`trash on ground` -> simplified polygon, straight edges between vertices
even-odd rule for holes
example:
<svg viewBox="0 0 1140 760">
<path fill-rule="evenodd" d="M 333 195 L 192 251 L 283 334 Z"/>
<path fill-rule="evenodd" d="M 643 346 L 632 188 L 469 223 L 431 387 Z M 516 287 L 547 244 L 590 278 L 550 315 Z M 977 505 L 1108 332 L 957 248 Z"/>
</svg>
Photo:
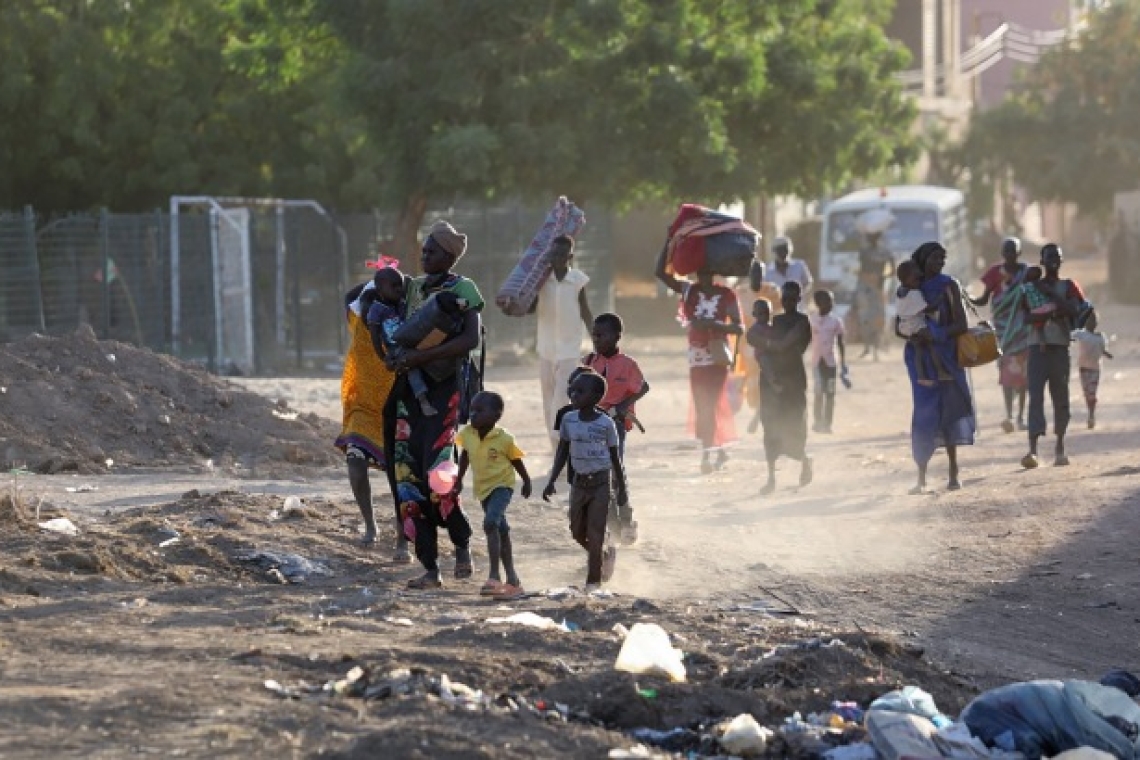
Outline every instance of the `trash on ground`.
<svg viewBox="0 0 1140 760">
<path fill-rule="evenodd" d="M 928 719 L 938 728 L 943 728 L 951 724 L 952 720 L 939 711 L 931 695 L 918 687 L 908 685 L 899 690 L 891 691 L 874 700 L 869 707 L 869 712 L 878 710 L 907 713 L 920 716 Z"/>
<path fill-rule="evenodd" d="M 733 754 L 745 757 L 756 757 L 764 754 L 767 749 L 769 740 L 775 736 L 773 731 L 762 726 L 748 713 L 743 713 L 719 727 L 723 731 L 719 738 L 719 742 L 724 749 Z"/>
<path fill-rule="evenodd" d="M 682 659 L 682 653 L 673 647 L 666 632 L 659 625 L 652 623 L 635 623 L 625 638 L 614 666 L 616 670 L 641 675 L 662 675 L 678 682 L 686 680 L 686 671 Z"/>
<path fill-rule="evenodd" d="M 387 623 L 404 627 L 413 627 L 414 623 L 411 619 L 404 617 L 397 617 L 387 616 L 382 619 Z"/>
<path fill-rule="evenodd" d="M 299 415 L 299 412 L 292 410 L 285 410 L 274 408 L 272 411 L 273 416 L 282 420 L 291 421 L 298 419 Z"/>
<path fill-rule="evenodd" d="M 542 630 L 557 630 L 570 633 L 571 629 L 565 620 L 559 623 L 550 618 L 541 616 L 528 611 L 514 614 L 508 617 L 496 617 L 485 619 L 487 624 L 503 624 L 518 625 L 536 628 Z"/>
<path fill-rule="evenodd" d="M 291 583 L 296 584 L 304 583 L 307 578 L 312 575 L 332 576 L 334 573 L 326 565 L 306 558 L 298 554 L 260 550 L 255 550 L 239 554 L 234 558 L 238 561 L 254 564 L 267 570 L 276 569 Z"/>
<path fill-rule="evenodd" d="M 1018 751 L 1031 758 L 1083 747 L 1090 747 L 1108 752 L 1117 757 L 1136 757 L 1140 724 L 1140 707 L 1122 690 L 1090 681 L 1070 680 L 1066 681 L 1041 680 L 1009 684 L 986 692 L 971 701 L 961 713 L 960 720 L 968 726 L 970 732 L 988 745 L 1009 751 Z"/>
<path fill-rule="evenodd" d="M 175 536 L 162 541 L 158 544 L 159 548 L 165 548 L 180 542 L 180 538 L 177 536 Z"/>
<path fill-rule="evenodd" d="M 76 525 L 68 518 L 54 518 L 44 522 L 38 523 L 39 527 L 45 530 L 63 535 L 74 536 L 78 536 L 80 531 Z"/>
<path fill-rule="evenodd" d="M 70 493 L 85 493 L 98 491 L 98 487 L 90 484 L 83 484 L 78 486 L 68 487 L 65 490 Z"/>
</svg>

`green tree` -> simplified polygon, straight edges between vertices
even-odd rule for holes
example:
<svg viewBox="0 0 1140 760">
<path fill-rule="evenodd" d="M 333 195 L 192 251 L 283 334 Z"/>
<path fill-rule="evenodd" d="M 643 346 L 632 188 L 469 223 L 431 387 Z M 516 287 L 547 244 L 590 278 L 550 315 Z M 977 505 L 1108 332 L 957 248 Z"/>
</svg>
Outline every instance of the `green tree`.
<svg viewBox="0 0 1140 760">
<path fill-rule="evenodd" d="M 1011 168 L 1018 183 L 1040 199 L 1075 203 L 1084 211 L 1102 213 L 1111 208 L 1114 193 L 1137 188 L 1140 170 L 1140 86 L 1140 1 L 1126 0 L 1092 13 L 1088 27 L 1071 43 L 1047 53 L 1027 75 L 1018 92 L 997 107 L 975 118 L 967 143 L 972 153 L 996 169 Z"/>
<path fill-rule="evenodd" d="M 213 0 L 76 0 L 72 2 L 17 2 L 0 4 L 0 111 L 7 115 L 0 122 L 0 208 L 32 204 L 43 212 L 107 206 L 123 210 L 144 210 L 164 205 L 169 195 L 183 193 L 226 195 L 302 195 L 337 202 L 353 165 L 348 157 L 353 138 L 350 120 L 340 118 L 330 95 L 340 47 L 325 27 L 312 27 L 309 0 Z"/>
<path fill-rule="evenodd" d="M 506 4 L 495 0 L 342 0 L 319 11 L 351 52 L 342 70 L 343 93 L 365 121 L 372 158 L 368 167 L 381 201 L 401 209 L 398 241 L 407 246 L 414 238 L 430 201 L 566 192 L 580 202 L 596 200 L 618 205 L 642 198 L 730 200 L 757 192 L 812 194 L 911 157 L 909 130 L 915 114 L 891 75 L 906 63 L 906 53 L 886 38 L 881 27 L 891 3 L 874 0 L 784 0 L 707 3 L 696 0 L 557 0 Z"/>
</svg>

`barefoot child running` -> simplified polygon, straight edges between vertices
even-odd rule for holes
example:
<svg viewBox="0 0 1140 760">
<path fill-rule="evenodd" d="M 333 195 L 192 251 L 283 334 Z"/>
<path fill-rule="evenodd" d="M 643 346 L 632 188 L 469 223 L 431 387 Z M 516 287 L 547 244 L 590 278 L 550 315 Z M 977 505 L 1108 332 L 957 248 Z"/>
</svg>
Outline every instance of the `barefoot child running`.
<svg viewBox="0 0 1140 760">
<path fill-rule="evenodd" d="M 615 486 L 619 503 L 627 501 L 625 474 L 618 447 L 618 435 L 613 420 L 595 407 L 606 394 L 606 380 L 596 373 L 584 372 L 570 384 L 569 395 L 574 409 L 565 415 L 561 422 L 559 444 L 549 480 L 542 495 L 545 502 L 555 491 L 555 482 L 568 461 L 573 465 L 575 473 L 570 496 L 570 527 L 573 537 L 588 553 L 587 589 L 594 589 L 612 576 L 616 559 L 616 547 L 606 545 L 607 524 Z"/>
<path fill-rule="evenodd" d="M 518 447 L 512 434 L 497 425 L 504 411 L 504 401 L 498 393 L 484 391 L 477 394 L 471 402 L 470 422 L 460 430 L 455 439 L 461 450 L 458 474 L 453 494 L 458 495 L 462 489 L 463 478 L 469 467 L 474 474 L 473 492 L 485 511 L 483 525 L 487 540 L 489 563 L 489 576 L 479 594 L 501 600 L 517 599 L 525 593 L 514 566 L 510 529 L 505 515 L 514 492 L 516 472 L 522 479 L 522 498 L 530 498 L 532 483 L 522 458 L 525 454 Z M 500 577 L 500 562 L 506 575 L 505 584 Z"/>
<path fill-rule="evenodd" d="M 618 448 L 624 464 L 626 434 L 632 429 L 636 421 L 635 404 L 651 390 L 636 361 L 618 348 L 624 326 L 620 317 L 612 313 L 604 313 L 595 318 L 591 331 L 594 352 L 583 358 L 583 364 L 605 378 L 608 389 L 598 406 L 614 420 L 618 437 Z M 623 545 L 635 544 L 637 537 L 637 524 L 633 519 L 633 508 L 629 503 L 618 500 L 616 531 Z"/>
<path fill-rule="evenodd" d="M 1101 358 L 1114 359 L 1113 355 L 1107 350 L 1107 339 L 1105 335 L 1097 331 L 1098 321 L 1095 310 L 1090 309 L 1085 318 L 1083 327 L 1073 332 L 1073 337 L 1077 344 L 1078 362 L 1080 381 L 1088 412 L 1087 428 L 1094 429 L 1096 425 L 1095 413 L 1097 404 L 1097 394 L 1101 370 Z"/>
<path fill-rule="evenodd" d="M 819 433 L 831 433 L 833 420 L 837 376 L 846 377 L 847 368 L 845 354 L 843 322 L 833 314 L 834 298 L 830 290 L 820 289 L 812 293 L 818 313 L 810 315 L 812 332 L 812 364 L 815 380 L 813 431 Z M 838 361 L 835 353 L 838 348 Z"/>
</svg>

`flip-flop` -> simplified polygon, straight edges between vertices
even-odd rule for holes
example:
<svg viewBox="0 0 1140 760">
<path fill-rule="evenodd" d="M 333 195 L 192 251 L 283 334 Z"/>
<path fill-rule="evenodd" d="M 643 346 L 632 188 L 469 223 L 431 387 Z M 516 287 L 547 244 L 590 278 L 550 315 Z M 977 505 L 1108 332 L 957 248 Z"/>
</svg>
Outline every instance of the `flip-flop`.
<svg viewBox="0 0 1140 760">
<path fill-rule="evenodd" d="M 520 586 L 515 586 L 508 583 L 501 584 L 499 592 L 494 595 L 494 601 L 514 601 L 525 597 L 528 593 Z"/>
<path fill-rule="evenodd" d="M 482 586 L 479 592 L 480 596 L 489 596 L 496 597 L 508 585 L 498 580 L 488 579 Z"/>
</svg>

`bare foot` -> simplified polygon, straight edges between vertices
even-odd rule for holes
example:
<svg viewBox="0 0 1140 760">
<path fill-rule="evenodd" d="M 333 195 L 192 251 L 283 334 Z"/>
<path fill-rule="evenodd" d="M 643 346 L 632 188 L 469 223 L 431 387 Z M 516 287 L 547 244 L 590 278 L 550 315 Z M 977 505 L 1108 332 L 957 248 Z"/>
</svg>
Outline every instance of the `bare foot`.
<svg viewBox="0 0 1140 760">
<path fill-rule="evenodd" d="M 926 488 L 924 484 L 917 484 L 907 491 L 909 495 L 922 495 L 926 493 Z"/>
<path fill-rule="evenodd" d="M 801 466 L 800 481 L 799 479 L 800 486 L 807 486 L 813 481 L 813 462 L 811 457 L 805 457 Z"/>
<path fill-rule="evenodd" d="M 1014 432 L 1015 426 L 1013 420 L 1008 418 L 1001 423 L 1001 428 L 1003 432 L 1008 434 Z"/>
<path fill-rule="evenodd" d="M 775 483 L 774 479 L 769 479 L 763 487 L 761 488 L 759 493 L 762 495 L 768 495 L 774 492 L 775 488 Z"/>
<path fill-rule="evenodd" d="M 960 482 L 957 477 L 951 477 L 948 482 L 947 489 L 953 491 L 960 490 L 962 487 Z"/>
<path fill-rule="evenodd" d="M 361 539 L 362 545 L 369 547 L 375 544 L 377 540 L 377 529 L 374 523 L 371 525 L 366 525 L 366 529 Z"/>
</svg>

